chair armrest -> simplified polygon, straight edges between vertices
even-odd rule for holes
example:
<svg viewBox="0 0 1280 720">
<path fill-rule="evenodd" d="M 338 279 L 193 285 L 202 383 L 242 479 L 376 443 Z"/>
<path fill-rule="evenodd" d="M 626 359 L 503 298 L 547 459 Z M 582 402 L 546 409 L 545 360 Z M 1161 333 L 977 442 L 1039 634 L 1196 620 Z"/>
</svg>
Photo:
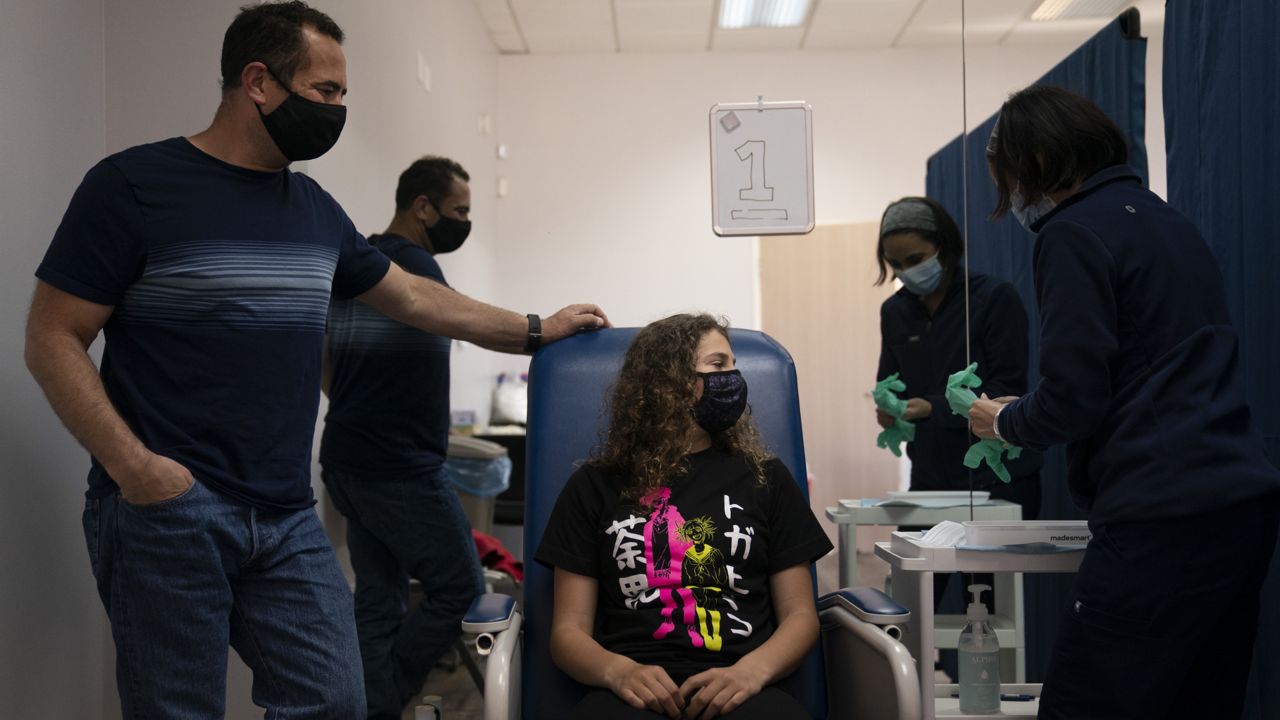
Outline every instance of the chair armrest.
<svg viewBox="0 0 1280 720">
<path fill-rule="evenodd" d="M 474 599 L 462 621 L 462 631 L 469 634 L 496 633 L 507 629 L 511 626 L 513 617 L 516 613 L 516 601 L 512 596 L 496 593 L 484 593 Z"/>
<path fill-rule="evenodd" d="M 901 625 L 910 619 L 910 611 L 881 591 L 871 587 L 855 587 L 842 589 L 823 596 L 819 599 L 818 606 L 819 611 L 830 607 L 837 606 L 845 608 L 861 620 L 876 625 Z"/>
</svg>

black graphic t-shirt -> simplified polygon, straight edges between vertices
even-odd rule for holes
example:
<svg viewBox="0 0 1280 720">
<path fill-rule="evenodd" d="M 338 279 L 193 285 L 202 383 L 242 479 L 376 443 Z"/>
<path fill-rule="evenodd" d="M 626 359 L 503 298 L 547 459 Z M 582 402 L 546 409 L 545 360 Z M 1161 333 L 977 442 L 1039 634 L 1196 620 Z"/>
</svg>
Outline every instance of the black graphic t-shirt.
<svg viewBox="0 0 1280 720">
<path fill-rule="evenodd" d="M 729 666 L 764 642 L 776 626 L 769 588 L 769 576 L 797 564 L 812 562 L 833 549 L 791 474 L 776 458 L 766 464 L 766 483 L 760 484 L 745 459 L 713 448 L 690 456 L 688 474 L 638 500 L 624 497 L 625 477 L 590 465 L 576 471 L 560 495 L 535 558 L 541 563 L 597 579 L 599 584 L 597 641 L 606 649 L 644 664 L 661 665 L 676 682 L 711 667 Z"/>
</svg>

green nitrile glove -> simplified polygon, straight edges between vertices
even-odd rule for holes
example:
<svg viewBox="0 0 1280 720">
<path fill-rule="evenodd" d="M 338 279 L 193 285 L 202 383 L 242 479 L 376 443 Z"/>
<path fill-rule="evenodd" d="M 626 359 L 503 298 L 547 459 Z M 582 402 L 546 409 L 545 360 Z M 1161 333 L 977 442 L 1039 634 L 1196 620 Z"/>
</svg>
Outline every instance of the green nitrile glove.
<svg viewBox="0 0 1280 720">
<path fill-rule="evenodd" d="M 964 370 L 956 372 L 949 376 L 946 387 L 945 396 L 953 413 L 969 418 L 969 409 L 978 396 L 971 390 L 981 385 L 983 381 L 976 375 L 977 363 L 973 362 Z"/>
<path fill-rule="evenodd" d="M 1000 480 L 1007 484 L 1011 482 L 1011 477 L 1003 462 L 1002 455 L 1006 454 L 1010 460 L 1015 460 L 1021 455 L 1022 447 L 1008 446 L 998 440 L 990 439 L 982 439 L 971 446 L 964 458 L 963 463 L 967 468 L 976 469 L 984 460 Z"/>
<path fill-rule="evenodd" d="M 895 373 L 876 383 L 872 393 L 873 400 L 880 409 L 897 419 L 901 419 L 906 409 L 907 402 L 896 395 L 896 393 L 905 391 L 906 387 L 904 382 L 899 379 L 899 373 Z"/>
<path fill-rule="evenodd" d="M 906 390 L 905 384 L 900 378 L 897 372 L 876 383 L 872 393 L 873 398 L 878 408 L 896 419 L 895 425 L 880 432 L 876 439 L 877 447 L 889 449 L 896 456 L 901 457 L 902 452 L 900 447 L 901 443 L 914 441 L 915 429 L 912 423 L 902 419 L 908 403 L 896 394 Z"/>
<path fill-rule="evenodd" d="M 879 448 L 888 448 L 896 457 L 901 457 L 902 452 L 900 447 L 901 443 L 914 441 L 915 429 L 913 423 L 898 418 L 895 423 L 894 427 L 883 430 L 877 437 L 876 441 Z"/>
</svg>

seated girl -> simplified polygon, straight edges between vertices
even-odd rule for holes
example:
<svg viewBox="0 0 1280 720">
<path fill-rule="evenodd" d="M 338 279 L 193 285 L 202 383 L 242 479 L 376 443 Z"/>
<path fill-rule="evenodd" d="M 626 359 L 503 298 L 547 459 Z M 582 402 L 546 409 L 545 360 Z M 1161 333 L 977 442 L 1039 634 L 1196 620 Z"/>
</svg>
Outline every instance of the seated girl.
<svg viewBox="0 0 1280 720">
<path fill-rule="evenodd" d="M 612 395 L 606 442 L 569 480 L 554 509 L 535 559 L 556 569 L 551 649 L 556 665 L 579 682 L 596 688 L 574 709 L 574 718 L 807 718 L 802 704 L 774 684 L 791 673 L 816 642 L 819 630 L 809 565 L 832 548 L 791 474 L 779 460 L 768 455 L 747 410 L 747 386 L 736 368 L 725 325 L 705 315 L 676 315 L 643 327 L 629 348 Z"/>
</svg>

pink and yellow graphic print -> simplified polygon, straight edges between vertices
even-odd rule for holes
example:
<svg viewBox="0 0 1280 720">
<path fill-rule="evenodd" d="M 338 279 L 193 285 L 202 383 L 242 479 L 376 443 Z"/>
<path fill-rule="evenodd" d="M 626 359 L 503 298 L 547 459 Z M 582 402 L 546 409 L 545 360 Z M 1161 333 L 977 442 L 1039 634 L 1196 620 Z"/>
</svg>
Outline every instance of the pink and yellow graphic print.
<svg viewBox="0 0 1280 720">
<path fill-rule="evenodd" d="M 678 509 L 670 503 L 670 488 L 659 488 L 644 496 L 640 502 L 653 509 L 644 530 L 646 571 L 649 589 L 657 591 L 662 606 L 661 613 L 663 621 L 652 636 L 660 641 L 675 629 L 676 612 L 679 605 L 683 609 L 679 617 L 685 626 L 691 642 L 696 647 L 704 647 L 704 642 L 695 625 L 695 601 L 690 588 L 682 587 L 685 552 L 692 544 L 679 534 L 685 522 Z"/>
</svg>

